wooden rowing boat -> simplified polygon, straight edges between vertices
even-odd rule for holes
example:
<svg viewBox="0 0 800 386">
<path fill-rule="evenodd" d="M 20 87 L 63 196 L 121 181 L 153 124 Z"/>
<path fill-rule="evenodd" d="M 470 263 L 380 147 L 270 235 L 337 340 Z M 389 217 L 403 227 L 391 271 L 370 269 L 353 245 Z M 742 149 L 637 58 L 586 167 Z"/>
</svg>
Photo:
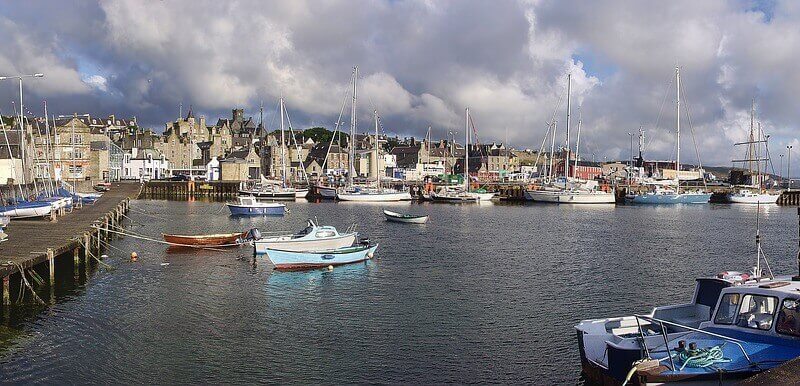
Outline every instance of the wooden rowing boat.
<svg viewBox="0 0 800 386">
<path fill-rule="evenodd" d="M 404 214 L 386 210 L 383 210 L 383 212 L 386 217 L 388 221 L 400 222 L 405 223 L 412 223 L 421 224 L 426 223 L 428 219 L 428 215 L 414 215 Z"/>
<path fill-rule="evenodd" d="M 237 240 L 246 238 L 247 232 L 239 232 L 237 233 L 201 235 L 185 235 L 163 234 L 162 235 L 165 241 L 174 245 L 197 246 L 227 246 L 237 244 Z"/>
</svg>

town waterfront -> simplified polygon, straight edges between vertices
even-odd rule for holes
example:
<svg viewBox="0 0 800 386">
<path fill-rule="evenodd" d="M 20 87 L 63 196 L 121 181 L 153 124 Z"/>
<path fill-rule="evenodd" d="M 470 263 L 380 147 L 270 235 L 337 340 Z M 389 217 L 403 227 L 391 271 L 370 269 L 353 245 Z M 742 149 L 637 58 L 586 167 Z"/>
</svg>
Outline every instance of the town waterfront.
<svg viewBox="0 0 800 386">
<path fill-rule="evenodd" d="M 342 229 L 355 222 L 362 233 L 380 244 L 375 260 L 336 268 L 332 271 L 277 272 L 261 257 L 253 259 L 251 247 L 214 251 L 174 251 L 148 241 L 126 237 L 113 240 L 106 261 L 114 270 L 99 269 L 86 281 L 59 284 L 53 306 L 14 305 L 13 314 L 0 329 L 0 372 L 8 383 L 198 383 L 300 382 L 305 383 L 404 383 L 483 382 L 560 384 L 580 382 L 580 363 L 573 325 L 582 319 L 646 312 L 654 305 L 684 302 L 691 296 L 695 278 L 725 270 L 746 271 L 754 263 L 756 207 L 719 204 L 669 207 L 647 206 L 557 206 L 505 203 L 472 205 L 323 203 L 289 202 L 286 217 L 231 218 L 221 202 L 134 200 L 124 225 L 133 232 L 159 238 L 161 233 L 211 233 L 258 228 L 265 232 L 299 230 L 310 217 Z M 795 274 L 797 209 L 771 205 L 760 208 L 764 249 L 776 274 Z M 381 207 L 432 216 L 428 224 L 412 226 L 385 222 Z M 137 263 L 129 262 L 128 253 L 136 251 L 140 257 Z"/>
</svg>

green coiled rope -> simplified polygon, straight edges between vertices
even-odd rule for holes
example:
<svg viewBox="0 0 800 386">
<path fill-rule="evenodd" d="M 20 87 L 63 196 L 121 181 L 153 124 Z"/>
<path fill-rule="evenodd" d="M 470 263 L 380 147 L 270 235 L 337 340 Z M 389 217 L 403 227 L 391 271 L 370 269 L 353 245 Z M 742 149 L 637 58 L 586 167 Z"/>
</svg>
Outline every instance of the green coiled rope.
<svg viewBox="0 0 800 386">
<path fill-rule="evenodd" d="M 673 359 L 676 359 L 682 363 L 680 370 L 682 370 L 686 367 L 697 368 L 704 368 L 721 363 L 728 363 L 732 360 L 724 357 L 723 349 L 724 343 L 722 344 L 703 349 L 686 349 L 673 355 Z"/>
</svg>

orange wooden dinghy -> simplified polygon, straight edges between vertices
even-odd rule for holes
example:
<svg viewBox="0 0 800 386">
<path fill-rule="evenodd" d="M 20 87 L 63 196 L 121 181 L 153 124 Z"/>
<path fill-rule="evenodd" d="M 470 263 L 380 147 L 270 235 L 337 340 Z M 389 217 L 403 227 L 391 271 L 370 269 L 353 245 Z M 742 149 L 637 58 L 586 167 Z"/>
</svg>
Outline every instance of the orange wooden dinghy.
<svg viewBox="0 0 800 386">
<path fill-rule="evenodd" d="M 243 239 L 247 236 L 247 232 L 241 232 L 237 233 L 202 235 L 184 235 L 162 234 L 163 237 L 166 242 L 177 245 L 192 246 L 226 246 L 236 244 L 238 239 Z"/>
</svg>

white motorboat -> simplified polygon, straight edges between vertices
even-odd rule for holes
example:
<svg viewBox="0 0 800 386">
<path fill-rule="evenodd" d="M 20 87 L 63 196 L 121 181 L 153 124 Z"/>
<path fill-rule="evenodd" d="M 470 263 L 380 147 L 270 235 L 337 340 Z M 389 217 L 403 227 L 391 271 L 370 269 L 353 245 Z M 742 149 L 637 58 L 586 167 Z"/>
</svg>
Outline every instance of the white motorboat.
<svg viewBox="0 0 800 386">
<path fill-rule="evenodd" d="M 306 227 L 297 233 L 273 237 L 262 238 L 254 241 L 256 254 L 265 254 L 270 249 L 299 252 L 335 249 L 351 246 L 356 240 L 357 236 L 357 232 L 351 232 L 339 233 L 335 227 L 331 226 L 319 226 L 310 219 Z"/>
</svg>

